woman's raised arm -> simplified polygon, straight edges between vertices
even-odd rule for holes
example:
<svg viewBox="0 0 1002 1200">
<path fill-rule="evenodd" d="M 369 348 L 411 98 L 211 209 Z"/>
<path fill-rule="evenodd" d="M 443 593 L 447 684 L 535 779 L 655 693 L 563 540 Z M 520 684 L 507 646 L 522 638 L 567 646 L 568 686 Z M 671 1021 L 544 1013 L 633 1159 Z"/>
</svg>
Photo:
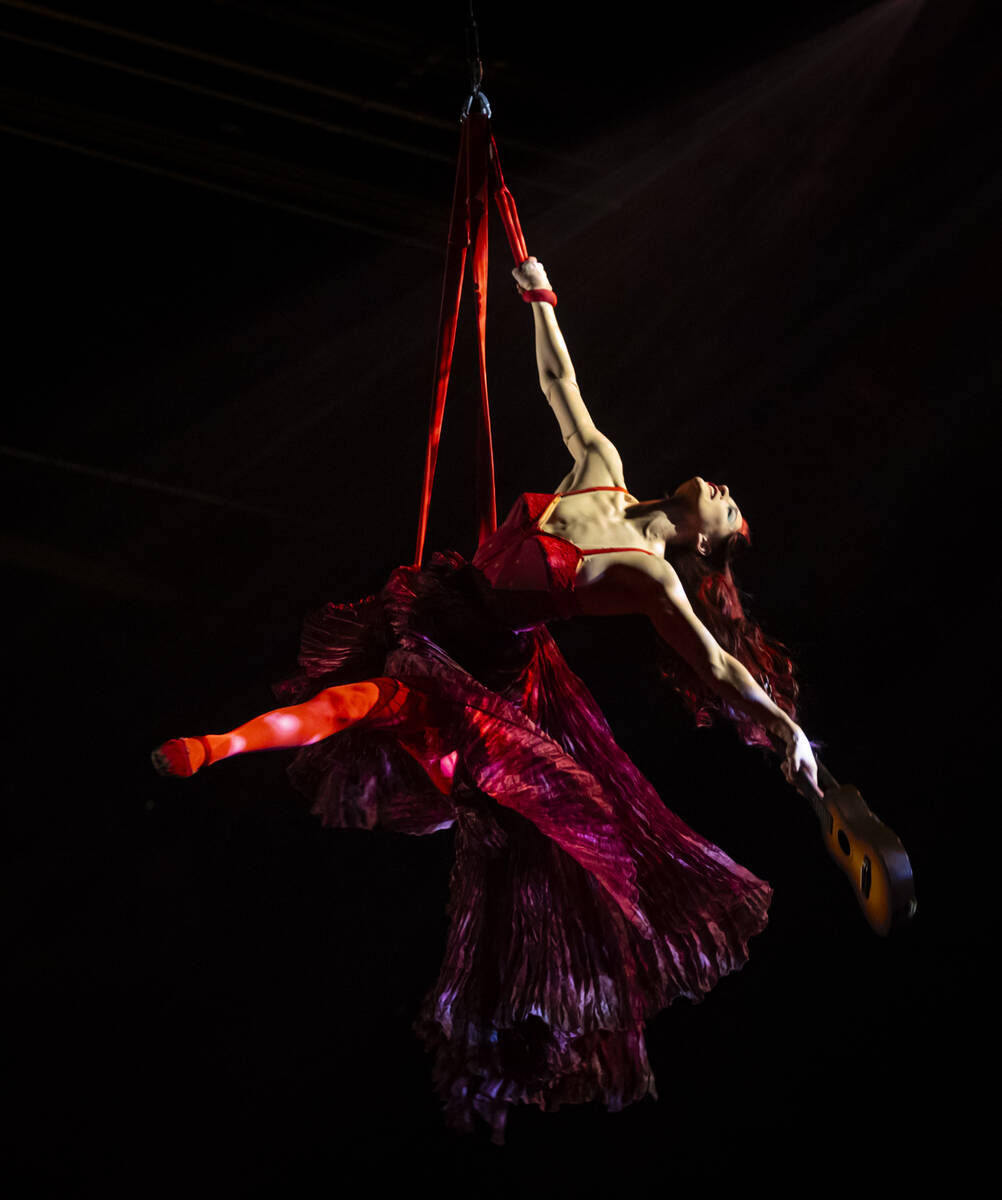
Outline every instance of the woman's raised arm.
<svg viewBox="0 0 1002 1200">
<path fill-rule="evenodd" d="M 532 301 L 535 332 L 535 346 L 540 386 L 557 419 L 565 445 L 577 464 L 582 465 L 589 459 L 601 461 L 618 487 L 623 485 L 623 466 L 618 452 L 612 442 L 597 429 L 580 394 L 573 365 L 551 303 Z M 522 291 L 551 290 L 544 268 L 533 256 L 511 272 Z"/>
</svg>

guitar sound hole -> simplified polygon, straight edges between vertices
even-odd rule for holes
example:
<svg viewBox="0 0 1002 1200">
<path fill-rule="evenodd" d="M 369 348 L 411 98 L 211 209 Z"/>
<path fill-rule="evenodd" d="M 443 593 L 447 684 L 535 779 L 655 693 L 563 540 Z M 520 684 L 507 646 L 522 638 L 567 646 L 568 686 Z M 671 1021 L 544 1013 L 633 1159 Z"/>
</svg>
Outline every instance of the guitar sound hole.
<svg viewBox="0 0 1002 1200">
<path fill-rule="evenodd" d="M 837 834 L 838 843 L 843 853 L 848 856 L 851 850 L 849 841 L 844 831 L 840 829 Z"/>
</svg>

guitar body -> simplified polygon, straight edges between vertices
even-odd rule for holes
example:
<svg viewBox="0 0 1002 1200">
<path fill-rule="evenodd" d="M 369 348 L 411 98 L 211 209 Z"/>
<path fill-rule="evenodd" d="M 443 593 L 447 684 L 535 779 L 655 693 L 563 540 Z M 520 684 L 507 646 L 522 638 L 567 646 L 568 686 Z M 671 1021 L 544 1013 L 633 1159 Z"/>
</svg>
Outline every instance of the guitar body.
<svg viewBox="0 0 1002 1200">
<path fill-rule="evenodd" d="M 824 792 L 823 799 L 818 797 L 808 784 L 798 781 L 798 788 L 810 802 L 818 817 L 825 846 L 830 856 L 849 881 L 865 918 L 875 932 L 883 936 L 912 919 L 917 907 L 911 864 L 901 840 L 868 808 L 857 788 L 839 784 L 819 762 L 819 779 Z"/>
</svg>

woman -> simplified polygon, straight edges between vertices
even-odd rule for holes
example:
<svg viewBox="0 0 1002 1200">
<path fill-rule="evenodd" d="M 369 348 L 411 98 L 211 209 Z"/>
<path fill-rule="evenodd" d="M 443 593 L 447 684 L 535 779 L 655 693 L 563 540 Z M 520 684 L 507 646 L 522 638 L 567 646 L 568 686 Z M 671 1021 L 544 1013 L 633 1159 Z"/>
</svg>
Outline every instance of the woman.
<svg viewBox="0 0 1002 1200">
<path fill-rule="evenodd" d="M 784 773 L 816 780 L 816 764 L 806 737 L 793 718 L 796 690 L 789 658 L 743 614 L 726 559 L 736 540 L 747 539 L 747 524 L 727 488 L 695 477 L 661 500 L 638 502 L 626 489 L 620 456 L 587 413 L 555 315 L 555 300 L 542 265 L 531 257 L 512 273 L 532 308 L 540 381 L 575 464 L 555 494 L 523 494 L 502 526 L 467 564 L 459 555 L 437 555 L 427 569 L 398 568 L 379 596 L 351 605 L 329 605 L 305 623 L 298 674 L 276 690 L 295 702 L 222 735 L 173 740 L 153 753 L 161 773 L 183 776 L 232 755 L 258 749 L 301 747 L 289 773 L 326 824 L 425 833 L 456 826 L 446 959 L 414 1027 L 435 1055 L 434 1076 L 450 1125 L 468 1131 L 477 1112 L 501 1144 L 509 1104 L 526 1101 L 546 1108 L 598 1098 L 612 1110 L 656 1092 L 644 1045 L 643 1023 L 680 994 L 698 1002 L 721 976 L 746 962 L 748 939 L 764 927 L 772 889 L 671 814 L 619 747 L 586 688 L 567 666 L 545 627 L 548 621 L 577 614 L 645 613 L 666 647 L 666 673 L 703 720 L 713 709 L 732 716 L 748 741 L 785 743 Z"/>
</svg>

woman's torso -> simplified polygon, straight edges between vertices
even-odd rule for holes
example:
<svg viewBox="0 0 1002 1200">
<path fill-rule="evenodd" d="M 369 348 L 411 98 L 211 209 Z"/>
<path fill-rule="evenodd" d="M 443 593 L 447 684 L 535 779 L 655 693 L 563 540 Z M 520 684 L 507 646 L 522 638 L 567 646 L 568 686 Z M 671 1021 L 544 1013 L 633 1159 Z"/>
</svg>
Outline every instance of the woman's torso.
<svg viewBox="0 0 1002 1200">
<path fill-rule="evenodd" d="M 612 563 L 623 562 L 636 567 L 643 559 L 660 557 L 637 527 L 625 518 L 626 505 L 634 500 L 625 487 L 609 484 L 596 484 L 555 493 L 524 493 L 518 500 L 498 530 L 479 547 L 473 562 L 495 592 L 504 592 L 508 607 L 521 607 L 531 617 L 534 611 L 562 618 L 579 611 L 574 592 L 598 578 Z"/>
</svg>

